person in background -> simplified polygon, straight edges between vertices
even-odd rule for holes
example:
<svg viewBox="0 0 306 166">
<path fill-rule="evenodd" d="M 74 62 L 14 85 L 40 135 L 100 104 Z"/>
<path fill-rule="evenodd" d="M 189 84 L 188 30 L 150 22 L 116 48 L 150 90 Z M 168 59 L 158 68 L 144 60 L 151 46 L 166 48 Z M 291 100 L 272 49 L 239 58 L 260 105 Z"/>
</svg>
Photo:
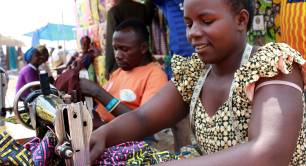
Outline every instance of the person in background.
<svg viewBox="0 0 306 166">
<path fill-rule="evenodd" d="M 184 0 L 149 0 L 151 1 L 159 7 L 162 11 L 167 21 L 167 23 L 169 31 L 169 37 L 170 43 L 169 42 L 170 54 L 169 52 L 170 59 L 174 54 L 179 55 L 185 57 L 190 57 L 194 51 L 193 47 L 191 45 L 188 41 L 186 35 L 186 26 L 184 22 L 183 11 L 183 4 Z M 172 76 L 172 72 L 170 64 L 166 64 L 166 70 L 169 80 Z"/>
<path fill-rule="evenodd" d="M 108 151 L 107 147 L 131 140 L 140 140 L 146 136 L 171 126 L 190 114 L 191 124 L 197 142 L 201 148 L 202 156 L 191 159 L 174 161 L 160 165 L 213 165 L 224 166 L 233 165 L 237 166 L 254 165 L 287 165 L 300 166 L 306 164 L 306 113 L 303 92 L 303 72 L 301 68 L 306 62 L 298 52 L 286 44 L 282 43 L 271 43 L 259 48 L 247 44 L 247 32 L 251 25 L 253 14 L 252 0 L 184 0 L 184 18 L 186 25 L 186 31 L 188 40 L 195 49 L 195 53 L 190 57 L 174 56 L 172 60 L 173 77 L 171 81 L 149 101 L 135 111 L 122 115 L 110 123 L 102 126 L 92 133 L 90 143 L 91 150 L 90 152 L 92 164 L 96 163 L 96 159 Z M 159 161 L 157 155 L 152 159 Z"/>
<path fill-rule="evenodd" d="M 81 37 L 80 42 L 81 47 L 81 51 L 79 52 L 75 52 L 73 56 L 72 56 L 67 64 L 67 68 L 74 67 L 78 65 L 80 65 L 80 69 L 86 69 L 88 72 L 89 76 L 89 80 L 94 81 L 96 81 L 96 77 L 94 68 L 93 63 L 95 57 L 101 54 L 99 49 L 93 45 L 93 44 L 89 36 L 86 35 L 86 36 Z"/>
<path fill-rule="evenodd" d="M 44 63 L 45 59 L 46 59 L 44 55 L 39 52 L 37 48 L 31 47 L 31 48 L 27 50 L 24 54 L 24 59 L 27 64 L 19 71 L 18 78 L 16 86 L 16 93 L 26 84 L 34 81 L 38 81 L 39 79 L 39 66 Z M 29 93 L 29 91 L 26 91 L 23 96 L 26 97 Z"/>
<path fill-rule="evenodd" d="M 52 85 L 53 84 L 55 80 L 54 79 L 52 75 L 52 73 L 48 63 L 49 55 L 50 55 L 48 50 L 45 45 L 39 45 L 38 47 L 37 45 L 37 50 L 38 50 L 40 54 L 42 54 L 44 58 L 43 62 L 39 67 L 39 71 L 42 71 L 43 70 L 47 72 L 49 77 L 49 81 Z"/>
<path fill-rule="evenodd" d="M 150 4 L 146 5 L 136 2 L 132 0 L 118 0 L 116 5 L 109 10 L 107 14 L 106 40 L 105 57 L 105 74 L 107 79 L 108 79 L 111 73 L 118 68 L 118 67 L 115 60 L 114 51 L 112 45 L 113 34 L 115 29 L 119 24 L 125 20 L 134 18 L 143 21 L 146 25 L 150 25 L 152 21 L 153 13 L 153 8 Z"/>
<path fill-rule="evenodd" d="M 93 96 L 100 103 L 96 109 L 102 120 L 108 122 L 114 119 L 114 116 L 118 116 L 127 112 L 129 112 L 141 106 L 160 90 L 167 82 L 167 78 L 165 73 L 160 66 L 155 60 L 149 50 L 149 33 L 144 23 L 138 20 L 131 20 L 131 19 L 123 22 L 117 26 L 113 35 L 113 45 L 115 53 L 115 57 L 119 68 L 112 73 L 109 80 L 103 88 L 92 82 L 85 80 L 80 81 L 81 92 L 86 95 Z"/>
<path fill-rule="evenodd" d="M 158 6 L 162 11 L 167 21 L 167 25 L 169 30 L 169 42 L 170 40 L 169 47 L 170 51 L 164 64 L 166 72 L 169 80 L 172 76 L 172 71 L 170 63 L 171 59 L 174 54 L 185 57 L 190 57 L 194 51 L 194 49 L 188 41 L 186 35 L 186 26 L 184 22 L 183 11 L 183 4 L 184 0 L 148 0 Z M 181 147 L 191 144 L 191 131 L 189 125 L 189 118 L 188 116 L 171 128 L 174 136 L 174 145 L 175 151 L 179 152 Z"/>
<path fill-rule="evenodd" d="M 58 44 L 58 48 L 53 50 L 51 50 L 51 54 L 52 52 L 50 60 L 51 62 L 52 68 L 57 68 L 61 66 L 62 65 L 66 64 L 66 61 L 65 52 L 60 44 L 59 46 Z"/>
</svg>

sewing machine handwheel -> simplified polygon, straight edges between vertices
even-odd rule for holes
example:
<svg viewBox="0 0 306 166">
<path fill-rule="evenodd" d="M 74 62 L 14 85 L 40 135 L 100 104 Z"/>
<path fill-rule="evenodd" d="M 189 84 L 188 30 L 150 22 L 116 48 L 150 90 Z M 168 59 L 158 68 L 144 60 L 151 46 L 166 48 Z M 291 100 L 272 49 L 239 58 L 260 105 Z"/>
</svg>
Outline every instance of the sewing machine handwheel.
<svg viewBox="0 0 306 166">
<path fill-rule="evenodd" d="M 13 110 L 13 111 L 18 122 L 30 129 L 34 129 L 33 128 L 31 124 L 30 114 L 29 107 L 30 102 L 32 102 L 34 98 L 41 94 L 42 94 L 40 90 L 40 82 L 38 81 L 34 81 L 36 82 L 32 82 L 25 85 L 18 91 L 14 99 Z M 54 86 L 50 85 L 51 87 L 51 93 L 57 93 L 57 91 Z M 23 95 L 28 91 L 32 92 L 25 98 L 23 98 Z M 23 107 L 20 107 L 20 103 L 23 103 Z"/>
</svg>

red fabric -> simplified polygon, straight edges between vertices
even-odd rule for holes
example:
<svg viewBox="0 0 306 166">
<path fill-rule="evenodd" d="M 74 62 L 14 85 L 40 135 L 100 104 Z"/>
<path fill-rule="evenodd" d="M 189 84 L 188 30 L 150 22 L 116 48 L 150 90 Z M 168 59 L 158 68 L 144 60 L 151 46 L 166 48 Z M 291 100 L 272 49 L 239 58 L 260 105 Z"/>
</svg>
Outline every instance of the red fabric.
<svg viewBox="0 0 306 166">
<path fill-rule="evenodd" d="M 64 72 L 60 75 L 59 75 L 55 81 L 55 87 L 60 91 L 62 91 L 66 93 L 67 94 L 72 95 L 73 90 L 76 90 L 77 96 L 77 100 L 80 101 L 84 99 L 80 91 L 80 87 L 79 82 L 80 81 L 79 76 L 79 72 L 81 68 L 81 65 L 77 65 L 77 66 L 73 68 L 69 68 Z"/>
</svg>

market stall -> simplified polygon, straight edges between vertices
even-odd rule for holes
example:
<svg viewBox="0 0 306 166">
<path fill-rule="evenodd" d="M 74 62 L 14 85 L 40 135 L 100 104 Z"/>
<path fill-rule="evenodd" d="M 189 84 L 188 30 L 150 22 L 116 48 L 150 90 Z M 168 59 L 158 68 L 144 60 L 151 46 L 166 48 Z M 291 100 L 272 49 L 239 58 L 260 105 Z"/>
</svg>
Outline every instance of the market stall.
<svg viewBox="0 0 306 166">
<path fill-rule="evenodd" d="M 0 63 L 3 68 L 7 70 L 10 69 L 16 69 L 22 66 L 20 65 L 22 64 L 18 63 L 22 61 L 21 54 L 21 50 L 20 48 L 25 45 L 24 44 L 22 41 L 15 39 L 11 37 L 4 36 L 0 34 Z"/>
</svg>

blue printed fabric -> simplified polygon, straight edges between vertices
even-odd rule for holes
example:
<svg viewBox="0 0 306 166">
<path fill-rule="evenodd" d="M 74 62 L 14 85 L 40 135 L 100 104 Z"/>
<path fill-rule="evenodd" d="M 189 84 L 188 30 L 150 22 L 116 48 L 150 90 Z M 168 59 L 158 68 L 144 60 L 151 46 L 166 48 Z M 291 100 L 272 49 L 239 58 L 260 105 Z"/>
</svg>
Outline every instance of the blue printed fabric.
<svg viewBox="0 0 306 166">
<path fill-rule="evenodd" d="M 306 2 L 306 0 L 288 0 L 288 3 L 303 2 Z"/>
<path fill-rule="evenodd" d="M 154 3 L 161 8 L 164 15 L 166 17 L 170 34 L 169 41 L 170 39 L 170 51 L 175 54 L 186 57 L 191 56 L 194 51 L 194 50 L 188 41 L 186 35 L 186 26 L 183 19 L 184 17 L 182 8 L 183 0 L 154 0 Z"/>
<path fill-rule="evenodd" d="M 25 165 L 29 166 L 34 164 L 33 163 L 30 152 L 26 150 L 23 146 L 19 144 L 5 131 L 0 130 L 0 165 Z"/>
</svg>

